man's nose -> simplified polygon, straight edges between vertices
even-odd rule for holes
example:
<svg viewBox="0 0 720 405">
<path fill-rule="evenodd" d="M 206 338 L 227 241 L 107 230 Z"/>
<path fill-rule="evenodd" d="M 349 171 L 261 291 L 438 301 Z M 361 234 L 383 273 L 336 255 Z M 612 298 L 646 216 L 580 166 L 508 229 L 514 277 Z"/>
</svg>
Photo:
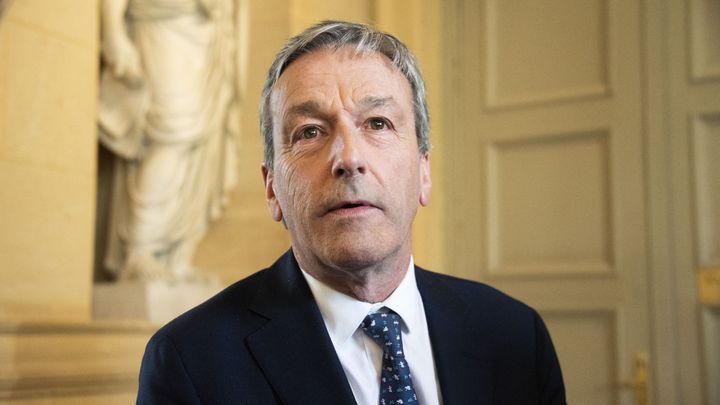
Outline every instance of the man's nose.
<svg viewBox="0 0 720 405">
<path fill-rule="evenodd" d="M 332 154 L 333 158 L 332 171 L 333 175 L 337 177 L 349 177 L 366 174 L 367 169 L 367 162 L 365 158 L 364 147 L 362 136 L 357 129 L 342 125 L 338 129 L 332 145 Z"/>
</svg>

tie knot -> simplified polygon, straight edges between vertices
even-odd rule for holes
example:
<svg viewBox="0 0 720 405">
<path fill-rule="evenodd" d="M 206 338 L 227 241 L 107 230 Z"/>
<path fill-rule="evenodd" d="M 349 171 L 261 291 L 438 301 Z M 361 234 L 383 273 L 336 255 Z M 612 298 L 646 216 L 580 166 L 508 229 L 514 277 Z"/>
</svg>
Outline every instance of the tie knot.
<svg viewBox="0 0 720 405">
<path fill-rule="evenodd" d="M 395 356 L 403 356 L 401 334 L 401 317 L 392 310 L 387 313 L 375 313 L 367 315 L 361 324 L 362 330 L 382 348 L 384 352 L 390 352 Z"/>
</svg>

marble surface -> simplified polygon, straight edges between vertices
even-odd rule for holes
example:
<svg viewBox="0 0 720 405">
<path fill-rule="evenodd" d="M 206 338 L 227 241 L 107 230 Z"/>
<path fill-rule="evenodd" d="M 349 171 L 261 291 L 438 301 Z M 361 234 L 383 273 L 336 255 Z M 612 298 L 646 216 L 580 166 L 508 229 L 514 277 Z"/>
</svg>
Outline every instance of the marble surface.
<svg viewBox="0 0 720 405">
<path fill-rule="evenodd" d="M 221 285 L 215 278 L 205 279 L 206 280 L 190 281 L 166 280 L 140 281 L 124 281 L 113 283 L 99 283 L 94 285 L 93 298 L 93 319 L 97 321 L 128 320 L 146 321 L 151 323 L 160 325 L 166 323 L 186 311 L 206 300 L 221 290 Z"/>
</svg>

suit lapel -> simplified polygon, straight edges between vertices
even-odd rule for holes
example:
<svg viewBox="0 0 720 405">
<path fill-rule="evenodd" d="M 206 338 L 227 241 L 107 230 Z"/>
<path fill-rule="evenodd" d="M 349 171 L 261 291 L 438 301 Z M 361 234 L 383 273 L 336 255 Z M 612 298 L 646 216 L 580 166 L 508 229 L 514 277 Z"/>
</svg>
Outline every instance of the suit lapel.
<svg viewBox="0 0 720 405">
<path fill-rule="evenodd" d="M 467 307 L 446 284 L 435 275 L 416 267 L 416 278 L 423 301 L 443 402 L 449 404 L 491 404 L 493 393 L 493 377 L 490 353 L 484 352 L 487 347 L 482 340 L 470 339 L 465 321 Z"/>
<path fill-rule="evenodd" d="M 326 329 L 319 310 L 290 250 L 273 265 L 263 286 L 257 293 L 256 298 L 251 307 L 254 311 L 269 320 L 264 326 L 246 339 L 249 349 L 282 402 L 288 404 L 330 403 L 355 403 L 353 395 Z"/>
</svg>

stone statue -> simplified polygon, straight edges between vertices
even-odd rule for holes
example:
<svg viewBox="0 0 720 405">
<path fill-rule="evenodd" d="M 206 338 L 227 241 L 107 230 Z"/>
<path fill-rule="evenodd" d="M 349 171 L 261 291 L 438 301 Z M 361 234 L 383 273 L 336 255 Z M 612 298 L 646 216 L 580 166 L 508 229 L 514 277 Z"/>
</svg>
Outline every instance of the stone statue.
<svg viewBox="0 0 720 405">
<path fill-rule="evenodd" d="M 100 83 L 99 136 L 103 145 L 113 153 L 115 160 L 105 268 L 121 279 L 187 279 L 193 276 L 192 256 L 210 221 L 219 216 L 235 179 L 236 150 L 238 141 L 239 65 L 236 48 L 243 46 L 239 42 L 239 5 L 233 0 L 102 0 L 101 48 L 103 64 Z"/>
<path fill-rule="evenodd" d="M 4 13 L 4 11 L 8 8 L 10 1 L 11 0 L 0 0 L 0 18 L 1 20 Z"/>
</svg>

